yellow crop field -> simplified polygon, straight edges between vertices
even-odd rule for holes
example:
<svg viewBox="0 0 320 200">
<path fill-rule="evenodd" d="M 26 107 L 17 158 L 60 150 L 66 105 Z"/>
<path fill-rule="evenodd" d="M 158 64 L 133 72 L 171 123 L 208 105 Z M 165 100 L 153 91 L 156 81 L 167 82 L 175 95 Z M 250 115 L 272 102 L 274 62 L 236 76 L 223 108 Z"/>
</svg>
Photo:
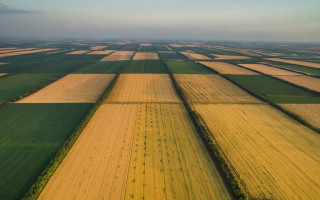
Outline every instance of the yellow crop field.
<svg viewBox="0 0 320 200">
<path fill-rule="evenodd" d="M 18 103 L 92 103 L 96 102 L 112 80 L 116 76 L 113 74 L 69 74 L 35 93 L 17 102 Z"/>
<path fill-rule="evenodd" d="M 250 57 L 244 56 L 237 56 L 227 55 L 211 54 L 212 55 L 218 58 L 214 58 L 217 60 L 230 60 L 245 59 L 250 59 Z"/>
<path fill-rule="evenodd" d="M 157 53 L 142 52 L 138 52 L 134 55 L 133 60 L 159 60 L 159 57 Z"/>
<path fill-rule="evenodd" d="M 106 100 L 106 102 L 171 102 L 180 103 L 181 101 L 175 90 L 172 82 L 168 74 L 121 74 L 118 79 L 113 89 Z"/>
<path fill-rule="evenodd" d="M 40 195 L 39 199 L 94 199 L 231 199 L 221 177 L 194 128 L 183 105 L 171 104 L 105 104 L 100 107 L 76 142 L 67 156 L 58 168 Z"/>
<path fill-rule="evenodd" d="M 140 46 L 152 46 L 152 43 L 140 43 Z"/>
<path fill-rule="evenodd" d="M 223 62 L 212 62 L 202 61 L 204 62 L 199 62 L 199 63 L 204 65 L 222 74 L 226 74 L 243 75 L 258 75 L 258 73 L 254 72 L 253 71 L 242 68 L 235 65 Z"/>
<path fill-rule="evenodd" d="M 209 74 L 175 74 L 174 76 L 178 83 L 182 88 L 186 96 L 188 102 L 195 103 L 262 103 L 261 101 L 246 92 L 234 84 L 219 75 Z"/>
<path fill-rule="evenodd" d="M 14 56 L 23 55 L 35 53 L 44 52 L 56 50 L 57 49 L 51 48 L 47 48 L 45 49 L 41 49 L 29 50 L 31 49 L 27 50 L 17 51 L 6 53 L 0 54 L 0 58 L 5 57 Z M 33 47 L 32 49 L 34 49 Z"/>
<path fill-rule="evenodd" d="M 267 60 L 273 61 L 286 63 L 291 64 L 299 65 L 309 67 L 316 68 L 320 68 L 320 63 L 315 63 L 303 61 L 293 60 L 288 59 L 274 58 L 264 58 Z"/>
<path fill-rule="evenodd" d="M 115 61 L 130 60 L 132 56 L 134 53 L 134 51 L 116 51 L 111 54 L 101 59 L 101 61 Z"/>
<path fill-rule="evenodd" d="M 240 183 L 252 199 L 320 199 L 320 135 L 297 122 L 278 110 L 268 105 L 228 104 L 195 104 L 194 109 L 202 116 L 204 123 L 208 126 L 212 133 L 212 140 L 216 140 L 224 155 L 240 180 Z"/>
<path fill-rule="evenodd" d="M 178 52 L 180 53 L 187 57 L 188 59 L 195 60 L 212 60 L 212 58 L 210 58 L 204 55 L 193 52 Z"/>
<path fill-rule="evenodd" d="M 91 49 L 89 50 L 94 50 L 95 51 L 103 49 L 109 46 L 93 46 L 89 48 Z"/>
<path fill-rule="evenodd" d="M 112 53 L 116 50 L 102 50 L 98 51 L 93 51 L 87 54 L 94 55 L 107 55 Z"/>
<path fill-rule="evenodd" d="M 247 68 L 257 71 L 258 71 L 265 74 L 272 75 L 288 75 L 297 76 L 301 75 L 301 74 L 293 72 L 287 70 L 281 69 L 275 67 L 269 66 L 262 64 L 238 64 L 240 65 Z"/>
<path fill-rule="evenodd" d="M 90 51 L 84 50 L 78 50 L 76 51 L 69 52 L 66 54 L 73 55 L 79 55 L 84 54 Z"/>
<path fill-rule="evenodd" d="M 0 76 L 6 75 L 6 73 L 0 73 Z"/>
<path fill-rule="evenodd" d="M 320 130 L 320 104 L 280 104 L 280 106 L 289 111 L 299 116 L 304 120 L 313 126 L 319 128 Z"/>
<path fill-rule="evenodd" d="M 287 76 L 283 75 L 285 76 L 274 76 L 276 77 L 283 80 L 287 81 L 296 85 L 298 85 L 315 91 L 320 92 L 320 79 L 318 78 L 313 77 L 309 76 L 302 75 L 298 76 Z"/>
<path fill-rule="evenodd" d="M 178 44 L 168 44 L 172 47 L 177 48 L 184 47 L 184 45 Z"/>
</svg>

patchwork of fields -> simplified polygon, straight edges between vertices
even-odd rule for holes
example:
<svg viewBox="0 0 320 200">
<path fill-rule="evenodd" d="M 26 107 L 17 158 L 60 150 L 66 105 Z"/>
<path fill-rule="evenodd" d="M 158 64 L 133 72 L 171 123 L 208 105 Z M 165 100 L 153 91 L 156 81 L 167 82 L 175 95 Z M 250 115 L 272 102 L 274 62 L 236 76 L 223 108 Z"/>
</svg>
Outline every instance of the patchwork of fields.
<svg viewBox="0 0 320 200">
<path fill-rule="evenodd" d="M 262 47 L 248 44 L 230 44 L 207 42 L 119 41 L 85 41 L 61 42 L 0 43 L 0 199 L 12 200 L 25 198 L 30 199 L 192 199 L 240 199 L 244 197 L 251 199 L 320 199 L 320 177 L 318 172 L 320 168 L 320 72 L 319 61 L 314 49 L 302 51 L 300 46 L 291 52 L 285 47 L 267 45 Z"/>
</svg>

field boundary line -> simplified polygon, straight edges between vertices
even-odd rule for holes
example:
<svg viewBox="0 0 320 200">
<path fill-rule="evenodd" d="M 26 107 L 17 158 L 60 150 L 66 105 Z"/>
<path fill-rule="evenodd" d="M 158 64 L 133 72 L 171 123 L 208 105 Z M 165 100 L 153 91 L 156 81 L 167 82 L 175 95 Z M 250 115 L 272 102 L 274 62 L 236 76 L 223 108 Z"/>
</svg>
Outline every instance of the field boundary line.
<svg viewBox="0 0 320 200">
<path fill-rule="evenodd" d="M 60 148 L 40 175 L 23 198 L 23 200 L 36 200 L 52 176 L 72 147 L 91 119 L 100 106 L 102 105 L 114 86 L 123 69 L 126 67 L 129 61 L 128 61 L 117 74 L 102 94 L 99 99 L 87 113 L 85 116 L 76 127 L 73 132 Z"/>
</svg>

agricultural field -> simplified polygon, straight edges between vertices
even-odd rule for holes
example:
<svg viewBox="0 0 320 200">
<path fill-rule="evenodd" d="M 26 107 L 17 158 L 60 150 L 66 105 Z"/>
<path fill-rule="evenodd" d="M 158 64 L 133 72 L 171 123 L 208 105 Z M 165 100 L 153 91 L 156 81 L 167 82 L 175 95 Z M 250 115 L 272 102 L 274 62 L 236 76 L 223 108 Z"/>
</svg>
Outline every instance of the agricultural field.
<svg viewBox="0 0 320 200">
<path fill-rule="evenodd" d="M 165 61 L 165 62 L 170 70 L 173 74 L 210 74 L 214 73 L 214 72 L 199 64 L 191 61 L 179 61 L 167 60 L 169 61 Z"/>
<path fill-rule="evenodd" d="M 320 63 L 315 63 L 303 61 L 293 60 L 288 59 L 274 58 L 265 58 L 266 60 L 271 61 L 286 63 L 291 64 L 303 66 L 307 67 L 316 68 L 320 68 Z"/>
<path fill-rule="evenodd" d="M 211 60 L 213 59 L 209 57 L 202 54 L 197 53 L 193 52 L 189 52 L 184 51 L 180 52 L 180 53 L 188 58 L 188 59 L 193 60 Z"/>
<path fill-rule="evenodd" d="M 157 53 L 153 52 L 138 52 L 134 55 L 133 60 L 159 60 L 159 57 Z"/>
<path fill-rule="evenodd" d="M 160 74 L 166 74 L 168 73 L 166 68 L 164 64 L 159 60 L 132 60 L 128 65 L 125 70 L 124 73 L 143 73 Z"/>
<path fill-rule="evenodd" d="M 152 104 L 105 104 L 101 106 L 54 175 L 41 193 L 39 199 L 80 199 L 85 196 L 89 199 L 165 199 L 231 199 L 229 194 L 217 170 L 194 128 L 183 106 L 174 104 Z"/>
<path fill-rule="evenodd" d="M 125 103 L 130 102 L 165 102 L 170 103 L 168 102 L 180 103 L 181 101 L 178 96 L 177 92 L 175 90 L 170 78 L 168 74 L 121 74 L 118 79 L 113 89 L 106 100 L 106 102 L 121 102 Z"/>
<path fill-rule="evenodd" d="M 250 57 L 244 56 L 240 56 L 228 55 L 212 54 L 211 55 L 215 57 L 215 60 L 233 60 L 250 59 Z"/>
<path fill-rule="evenodd" d="M 172 52 L 166 51 L 163 52 L 162 50 L 161 52 L 159 52 L 160 57 L 165 60 L 181 60 L 186 59 L 186 57 L 179 53 L 177 53 L 173 51 Z"/>
<path fill-rule="evenodd" d="M 252 70 L 260 72 L 264 74 L 270 75 L 273 76 L 277 75 L 282 76 L 297 76 L 301 75 L 301 74 L 286 70 L 281 69 L 274 67 L 269 66 L 261 64 L 239 64 L 239 65 Z"/>
<path fill-rule="evenodd" d="M 110 55 L 107 56 L 100 60 L 103 61 L 117 61 L 130 60 L 130 59 L 134 53 L 134 51 L 115 51 L 115 52 L 110 54 Z"/>
<path fill-rule="evenodd" d="M 201 61 L 203 62 L 199 62 L 199 63 L 208 67 L 214 70 L 215 71 L 219 72 L 221 74 L 241 75 L 258 75 L 258 73 L 245 69 L 242 68 L 232 64 L 223 62 L 215 62 Z"/>
<path fill-rule="evenodd" d="M 120 71 L 126 63 L 128 61 L 98 61 L 94 63 L 83 67 L 78 69 L 72 73 L 87 74 L 116 74 L 120 72 Z"/>
<path fill-rule="evenodd" d="M 266 64 L 280 68 L 294 71 L 301 73 L 303 73 L 307 75 L 311 75 L 320 77 L 320 69 L 304 67 L 302 66 L 286 64 L 272 62 L 270 63 L 266 63 Z"/>
</svg>

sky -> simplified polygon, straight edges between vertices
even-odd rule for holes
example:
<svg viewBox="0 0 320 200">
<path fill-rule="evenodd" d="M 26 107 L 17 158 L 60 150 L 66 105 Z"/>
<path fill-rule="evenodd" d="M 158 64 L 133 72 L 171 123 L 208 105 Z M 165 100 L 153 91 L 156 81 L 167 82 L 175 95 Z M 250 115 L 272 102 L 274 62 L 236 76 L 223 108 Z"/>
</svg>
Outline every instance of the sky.
<svg viewBox="0 0 320 200">
<path fill-rule="evenodd" d="M 262 41 L 295 42 L 320 42 L 320 0 L 190 0 L 69 0 L 0 0 L 0 37 L 50 38 L 77 38 L 100 39 L 136 39 L 191 40 L 232 41 Z"/>
</svg>

